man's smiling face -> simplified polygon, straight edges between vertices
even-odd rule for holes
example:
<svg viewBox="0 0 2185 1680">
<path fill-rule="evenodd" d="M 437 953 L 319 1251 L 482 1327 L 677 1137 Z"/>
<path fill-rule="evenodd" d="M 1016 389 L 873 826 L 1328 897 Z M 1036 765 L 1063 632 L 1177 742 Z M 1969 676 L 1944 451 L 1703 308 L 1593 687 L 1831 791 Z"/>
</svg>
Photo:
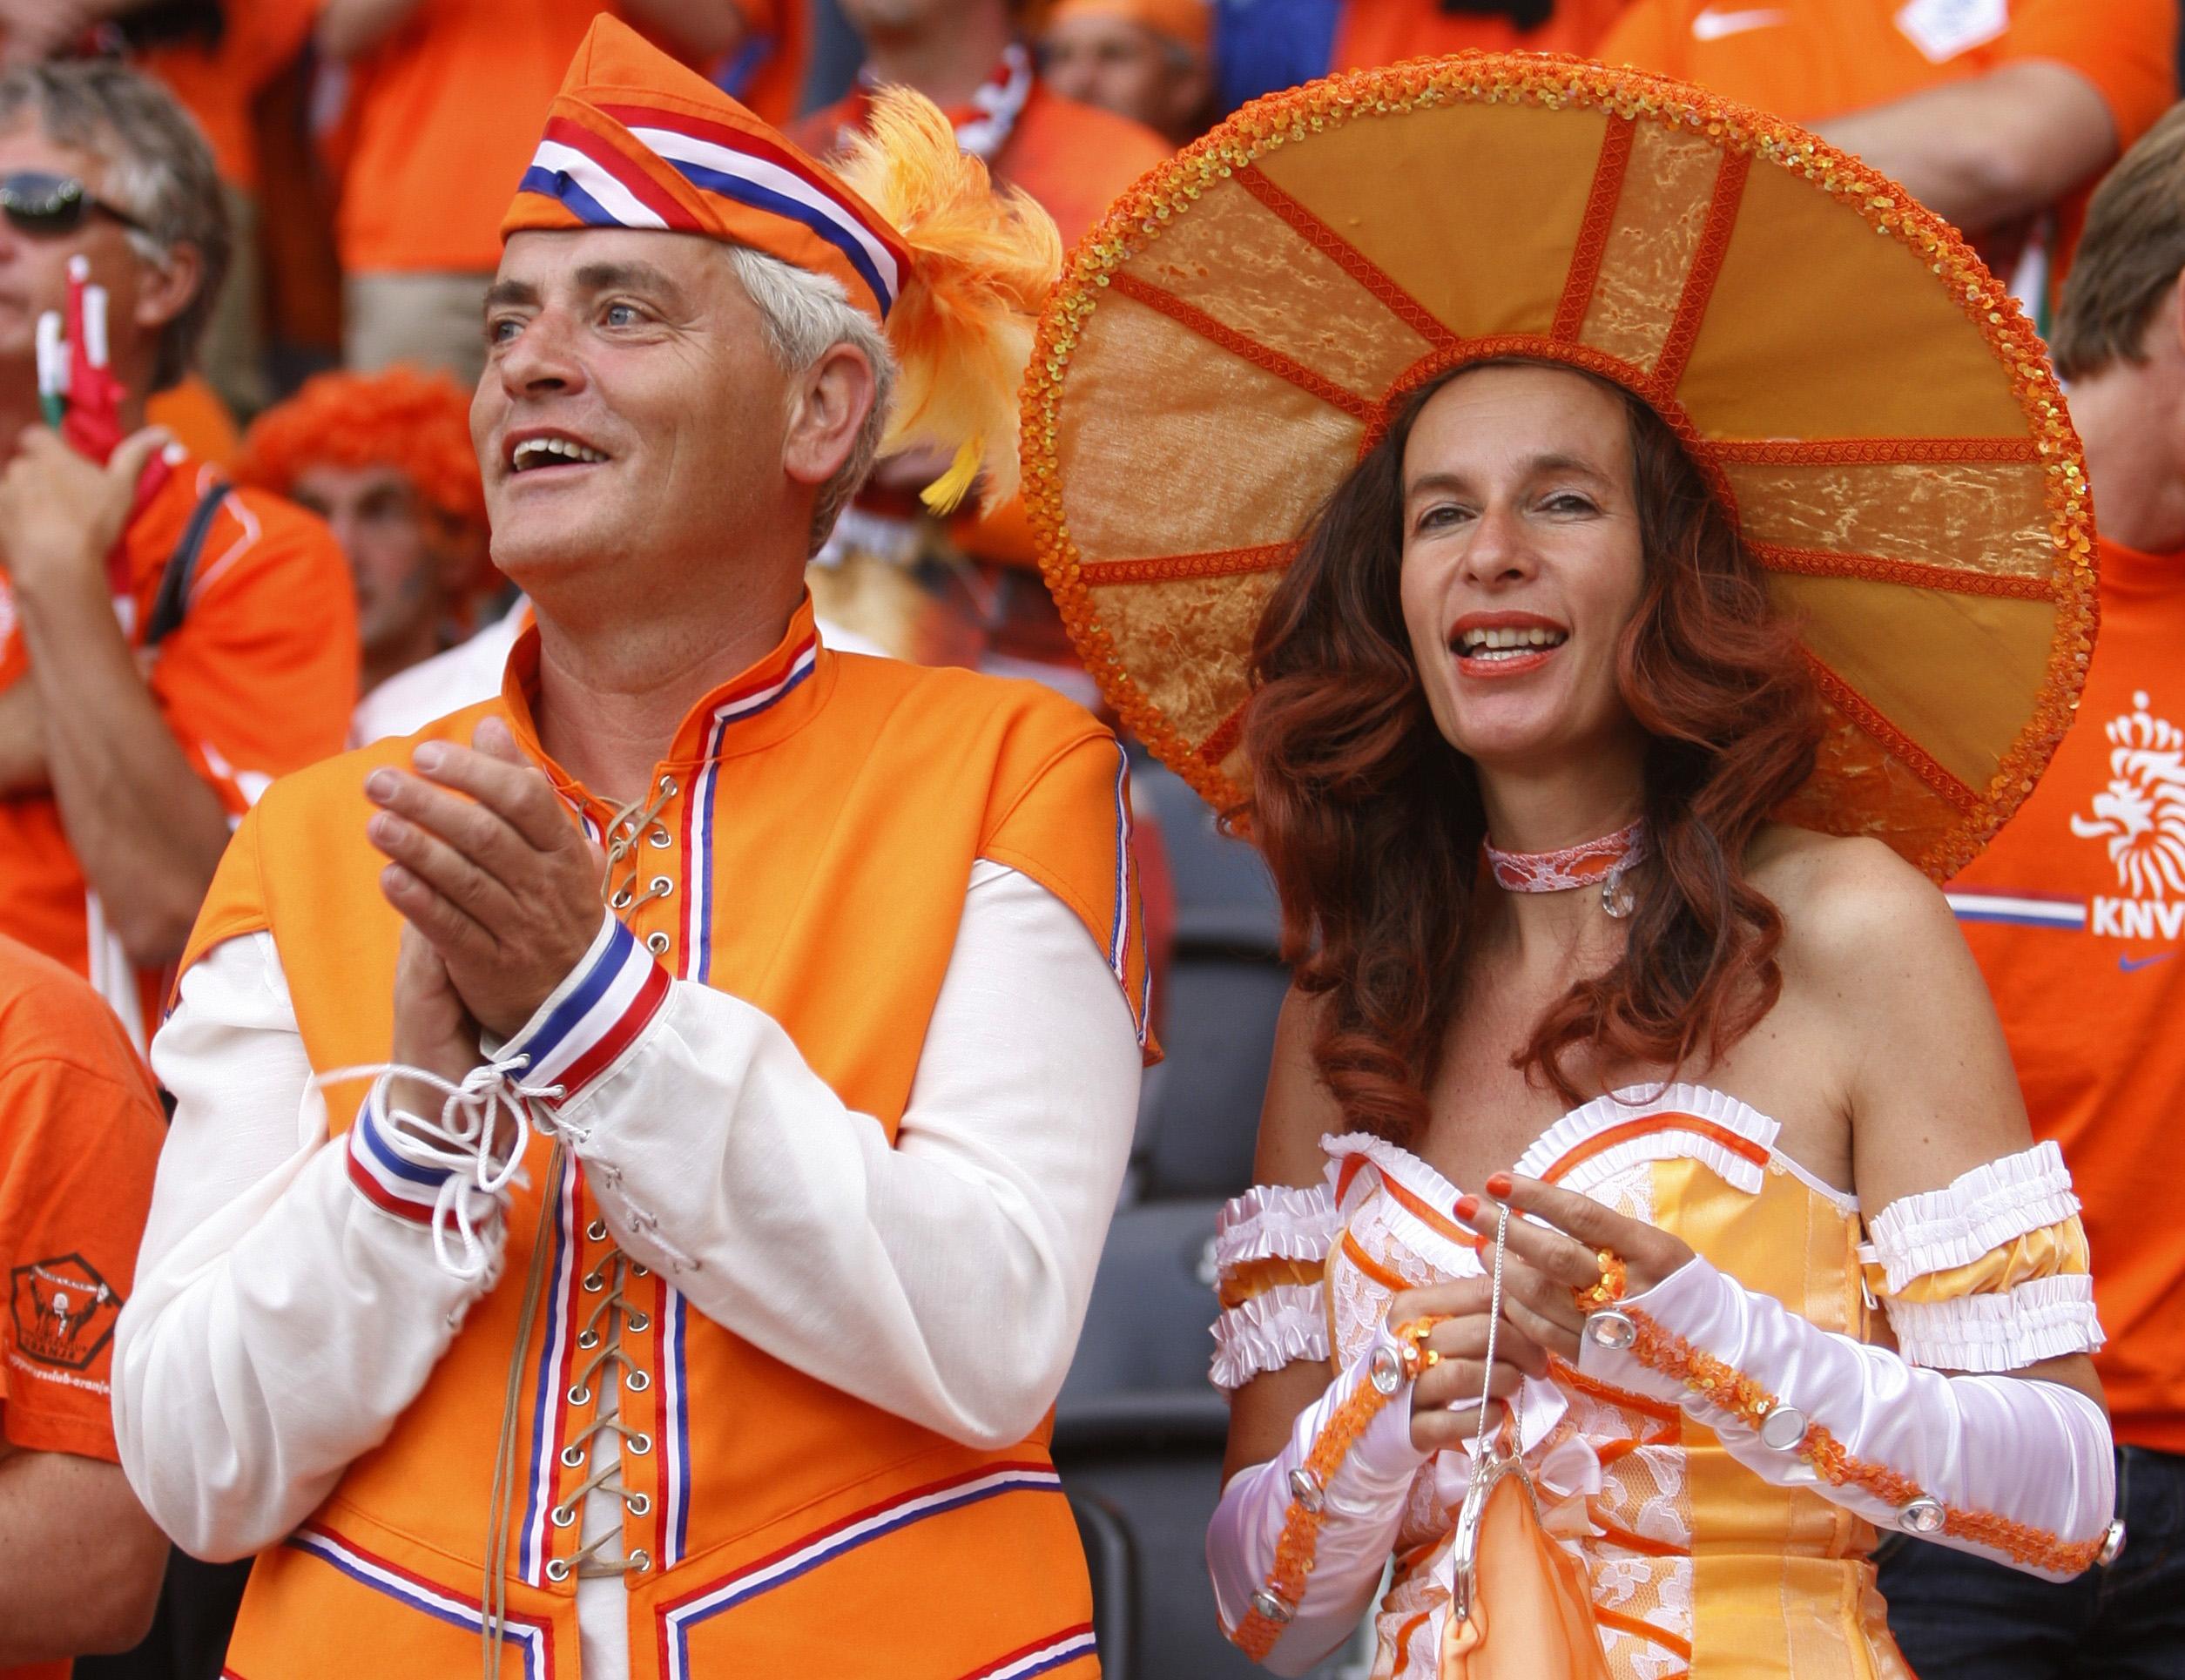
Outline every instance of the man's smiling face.
<svg viewBox="0 0 2185 1680">
<path fill-rule="evenodd" d="M 691 558 L 735 554 L 745 534 L 785 515 L 795 499 L 782 467 L 791 383 L 769 352 L 762 315 L 740 285 L 725 249 L 703 237 L 617 229 L 518 233 L 509 239 L 485 314 L 490 358 L 474 399 L 471 420 L 492 524 L 494 561 L 519 584 L 533 590 L 570 568 L 615 561 L 634 550 Z"/>
</svg>

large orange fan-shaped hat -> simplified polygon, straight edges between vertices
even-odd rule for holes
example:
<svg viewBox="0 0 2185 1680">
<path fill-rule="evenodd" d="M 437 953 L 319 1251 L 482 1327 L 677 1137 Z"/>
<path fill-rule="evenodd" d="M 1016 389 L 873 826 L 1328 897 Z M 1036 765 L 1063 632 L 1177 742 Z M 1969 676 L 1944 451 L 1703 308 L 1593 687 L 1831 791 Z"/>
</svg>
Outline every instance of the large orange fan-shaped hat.
<svg viewBox="0 0 2185 1680">
<path fill-rule="evenodd" d="M 2070 718 L 2090 654 L 2094 617 L 2092 516 L 2078 444 L 2041 346 L 2002 287 L 1951 230 L 1885 178 L 1791 125 L 1660 78 L 1561 57 L 1470 55 L 1335 78 L 1255 102 L 1135 186 L 1077 248 L 1044 318 L 1023 397 L 1028 496 L 1049 584 L 1084 658 L 1127 723 L 1212 802 L 1233 806 L 1244 793 L 1239 742 L 1252 630 L 1307 518 L 1419 385 L 1466 362 L 1515 354 L 1600 374 L 1644 397 L 1683 439 L 1802 631 L 1829 725 L 1816 773 L 1783 815 L 1830 832 L 1878 835 L 1939 879 L 1959 868 L 2027 794 Z"/>
</svg>

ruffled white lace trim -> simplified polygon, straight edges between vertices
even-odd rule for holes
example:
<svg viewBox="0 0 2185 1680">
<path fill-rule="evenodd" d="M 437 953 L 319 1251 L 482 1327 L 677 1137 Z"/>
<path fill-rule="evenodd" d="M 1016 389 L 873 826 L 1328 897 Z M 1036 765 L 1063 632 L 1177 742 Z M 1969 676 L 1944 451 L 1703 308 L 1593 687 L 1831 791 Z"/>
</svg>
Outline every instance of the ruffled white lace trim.
<svg viewBox="0 0 2185 1680">
<path fill-rule="evenodd" d="M 1885 1266 L 1888 1291 L 1899 1292 L 1918 1278 L 1972 1263 L 1993 1249 L 2075 1215 L 2080 1210 L 2058 1145 L 2052 1140 L 1967 1171 L 1945 1188 L 1900 1198 L 1884 1209 L 1870 1225 L 1871 1250 L 1861 1253 Z"/>
<path fill-rule="evenodd" d="M 1299 1188 L 1280 1185 L 1255 1185 L 1224 1204 L 1217 1217 L 1214 1262 L 1218 1271 L 1271 1258 L 1311 1262 L 1324 1260 L 1341 1232 L 1342 1225 L 1331 1191 L 1325 1185 Z"/>
<path fill-rule="evenodd" d="M 1210 1375 L 1215 1387 L 1231 1392 L 1260 1373 L 1303 1360 L 1326 1360 L 1330 1356 L 1329 1332 L 1325 1306 L 1325 1292 L 1322 1285 L 1279 1285 L 1220 1313 L 1212 1328 L 1216 1346 Z"/>
<path fill-rule="evenodd" d="M 2028 1279 L 2005 1292 L 1967 1296 L 1931 1304 L 1889 1300 L 1885 1306 L 1905 1358 L 1912 1364 L 1939 1369 L 1976 1373 L 2007 1373 L 2047 1359 L 2098 1350 L 2106 1339 L 2098 1320 L 2090 1278 L 2083 1273 Z"/>
<path fill-rule="evenodd" d="M 1462 1228 L 1453 1211 L 1461 1192 L 1422 1158 L 1391 1143 L 1364 1132 L 1324 1136 L 1321 1149 L 1338 1167 L 1345 1157 L 1364 1157 L 1383 1179 L 1400 1187 Z M 1413 1254 L 1448 1277 L 1465 1278 L 1480 1274 L 1480 1258 L 1472 1248 L 1450 1239 L 1390 1197 L 1377 1213 L 1393 1236 Z M 1338 1218 L 1344 1221 L 1355 1215 L 1372 1187 L 1356 1177 Z"/>
<path fill-rule="evenodd" d="M 1730 1131 L 1771 1156 L 1780 1124 L 1737 1099 L 1703 1086 L 1676 1083 L 1664 1088 L 1629 1087 L 1588 1103 L 1557 1120 L 1521 1157 L 1514 1170 L 1521 1175 L 1545 1179 L 1550 1169 L 1568 1153 L 1604 1131 L 1660 1116 L 1688 1115 Z M 1561 1187 L 1582 1194 L 1633 1166 L 1668 1159 L 1694 1158 L 1740 1191 L 1757 1195 L 1764 1184 L 1764 1166 L 1700 1131 L 1668 1125 L 1613 1144 L 1575 1165 L 1561 1179 Z"/>
</svg>

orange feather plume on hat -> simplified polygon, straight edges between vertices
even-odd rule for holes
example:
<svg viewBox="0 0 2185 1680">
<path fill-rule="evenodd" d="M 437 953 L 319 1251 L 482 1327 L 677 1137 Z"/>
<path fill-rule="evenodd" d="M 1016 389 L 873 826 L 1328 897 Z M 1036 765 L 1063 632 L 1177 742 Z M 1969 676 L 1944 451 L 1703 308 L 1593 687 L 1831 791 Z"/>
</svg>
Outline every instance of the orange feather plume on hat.
<svg viewBox="0 0 2185 1680">
<path fill-rule="evenodd" d="M 952 125 L 931 102 L 907 90 L 887 87 L 873 95 L 865 132 L 855 138 L 834 171 L 848 187 L 888 222 L 911 253 L 913 276 L 891 311 L 887 331 L 900 367 L 900 382 L 882 449 L 889 452 L 937 445 L 954 452 L 950 469 L 924 492 L 925 503 L 938 513 L 953 509 L 983 475 L 982 507 L 989 511 L 1014 496 L 1019 478 L 1017 392 L 1029 359 L 1039 314 L 1058 275 L 1063 254 L 1060 236 L 1047 213 L 1018 188 L 995 188 L 982 161 L 960 152 Z"/>
</svg>

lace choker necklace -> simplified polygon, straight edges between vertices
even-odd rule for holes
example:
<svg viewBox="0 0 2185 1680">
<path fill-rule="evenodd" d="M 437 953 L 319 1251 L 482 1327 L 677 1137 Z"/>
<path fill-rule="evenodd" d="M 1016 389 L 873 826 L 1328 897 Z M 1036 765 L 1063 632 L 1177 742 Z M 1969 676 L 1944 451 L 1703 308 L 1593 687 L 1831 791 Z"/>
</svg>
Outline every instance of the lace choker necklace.
<svg viewBox="0 0 2185 1680">
<path fill-rule="evenodd" d="M 1636 899 L 1623 883 L 1627 874 L 1649 854 L 1643 819 L 1612 833 L 1568 847 L 1541 853 L 1506 852 L 1486 841 L 1484 848 L 1495 883 L 1507 892 L 1552 893 L 1599 886 L 1603 910 L 1614 919 L 1629 915 Z"/>
</svg>

